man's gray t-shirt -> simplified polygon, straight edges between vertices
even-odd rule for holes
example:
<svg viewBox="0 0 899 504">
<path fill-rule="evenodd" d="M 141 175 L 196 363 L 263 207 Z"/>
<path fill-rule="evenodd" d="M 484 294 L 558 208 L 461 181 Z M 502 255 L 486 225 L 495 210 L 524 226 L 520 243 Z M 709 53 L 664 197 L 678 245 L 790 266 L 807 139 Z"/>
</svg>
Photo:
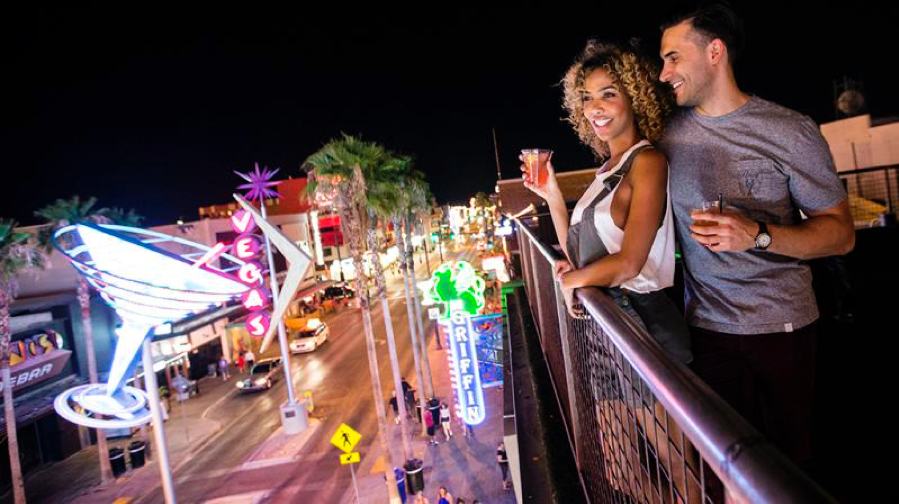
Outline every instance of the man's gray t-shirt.
<svg viewBox="0 0 899 504">
<path fill-rule="evenodd" d="M 689 213 L 703 202 L 723 196 L 725 207 L 734 207 L 752 219 L 772 224 L 796 224 L 801 220 L 798 210 L 808 213 L 833 207 L 848 197 L 837 175 L 830 151 L 817 126 L 811 119 L 791 110 L 753 96 L 743 107 L 723 117 L 704 117 L 691 108 L 679 109 L 670 122 L 660 146 L 667 156 L 670 167 L 670 189 L 678 236 L 685 264 L 685 303 L 687 323 L 713 331 L 736 334 L 757 334 L 792 331 L 815 321 L 818 316 L 809 267 L 798 259 L 751 249 L 744 252 L 712 252 L 692 238 L 688 227 L 693 223 Z"/>
</svg>

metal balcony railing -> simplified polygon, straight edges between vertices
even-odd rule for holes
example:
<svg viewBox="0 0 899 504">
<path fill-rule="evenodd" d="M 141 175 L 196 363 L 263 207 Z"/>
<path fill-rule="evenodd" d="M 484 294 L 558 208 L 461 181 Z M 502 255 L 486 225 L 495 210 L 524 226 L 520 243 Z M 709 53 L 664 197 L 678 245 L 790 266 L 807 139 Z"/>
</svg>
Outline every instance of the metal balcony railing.
<svg viewBox="0 0 899 504">
<path fill-rule="evenodd" d="M 576 291 L 591 318 L 579 321 L 568 316 L 559 286 L 553 277 L 552 264 L 562 256 L 538 239 L 536 232 L 517 219 L 521 272 L 544 354 L 586 495 L 594 503 L 640 502 L 645 503 L 703 503 L 726 502 L 778 503 L 829 502 L 833 500 L 685 366 L 670 359 L 656 342 L 602 291 L 592 287 Z"/>
</svg>

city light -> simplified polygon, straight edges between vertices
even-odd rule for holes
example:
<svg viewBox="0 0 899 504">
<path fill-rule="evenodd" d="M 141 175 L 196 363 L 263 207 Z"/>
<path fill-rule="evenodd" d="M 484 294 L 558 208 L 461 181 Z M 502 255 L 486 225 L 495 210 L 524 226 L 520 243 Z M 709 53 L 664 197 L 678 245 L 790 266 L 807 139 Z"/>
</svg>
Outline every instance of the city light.
<svg viewBox="0 0 899 504">
<path fill-rule="evenodd" d="M 234 242 L 234 255 L 245 260 L 251 259 L 259 255 L 261 250 L 261 244 L 258 238 L 253 235 L 241 235 Z"/>
<path fill-rule="evenodd" d="M 453 386 L 456 392 L 457 403 L 458 407 L 457 413 L 467 425 L 476 425 L 482 423 L 486 417 L 484 396 L 477 354 L 475 332 L 471 323 L 471 316 L 463 311 L 454 311 L 449 319 L 443 323 L 447 329 L 450 351 L 448 357 L 451 369 Z"/>
<path fill-rule="evenodd" d="M 231 223 L 234 230 L 240 234 L 246 234 L 255 229 L 255 222 L 253 219 L 252 214 L 244 210 L 240 210 L 231 216 Z"/>
<path fill-rule="evenodd" d="M 430 287 L 424 291 L 425 300 L 421 305 L 428 306 L 440 303 L 451 307 L 442 311 L 447 317 L 451 313 L 451 309 L 454 304 L 459 304 L 460 308 L 472 316 L 480 313 L 485 304 L 484 292 L 485 288 L 485 281 L 477 273 L 470 263 L 463 261 L 444 263 L 435 270 L 430 281 Z"/>
<path fill-rule="evenodd" d="M 244 293 L 242 297 L 242 303 L 245 308 L 251 311 L 258 311 L 266 307 L 269 302 L 269 293 L 266 289 L 254 288 Z"/>
</svg>

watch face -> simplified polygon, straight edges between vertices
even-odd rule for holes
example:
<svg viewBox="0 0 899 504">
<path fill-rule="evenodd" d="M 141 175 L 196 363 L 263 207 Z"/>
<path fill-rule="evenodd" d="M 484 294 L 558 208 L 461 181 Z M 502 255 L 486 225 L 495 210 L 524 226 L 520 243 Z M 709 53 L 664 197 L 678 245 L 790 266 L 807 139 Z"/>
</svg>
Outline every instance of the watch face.
<svg viewBox="0 0 899 504">
<path fill-rule="evenodd" d="M 766 249 L 771 243 L 771 236 L 766 233 L 760 233 L 756 238 L 756 246 L 761 249 Z"/>
</svg>

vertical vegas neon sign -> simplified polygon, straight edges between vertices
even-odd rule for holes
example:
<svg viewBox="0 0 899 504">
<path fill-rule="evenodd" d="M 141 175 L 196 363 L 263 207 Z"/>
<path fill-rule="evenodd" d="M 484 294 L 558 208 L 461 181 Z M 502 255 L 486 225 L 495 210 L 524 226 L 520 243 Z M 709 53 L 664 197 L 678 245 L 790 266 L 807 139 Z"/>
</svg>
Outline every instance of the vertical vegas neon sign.
<svg viewBox="0 0 899 504">
<path fill-rule="evenodd" d="M 486 417 L 485 402 L 475 344 L 476 340 L 475 333 L 471 323 L 471 316 L 463 311 L 453 311 L 449 320 L 444 322 L 448 330 L 449 345 L 451 350 L 449 359 L 459 408 L 458 414 L 467 425 L 477 425 L 484 421 Z"/>
<path fill-rule="evenodd" d="M 234 240 L 233 247 L 234 256 L 246 262 L 237 273 L 239 280 L 252 288 L 242 295 L 242 305 L 251 312 L 245 323 L 247 331 L 255 338 L 262 338 L 267 332 L 271 323 L 271 315 L 267 309 L 271 296 L 268 290 L 264 286 L 263 266 L 256 259 L 261 255 L 261 244 L 258 238 L 250 232 L 256 227 L 252 215 L 244 210 L 240 210 L 231 217 L 232 228 L 240 235 Z"/>
</svg>

